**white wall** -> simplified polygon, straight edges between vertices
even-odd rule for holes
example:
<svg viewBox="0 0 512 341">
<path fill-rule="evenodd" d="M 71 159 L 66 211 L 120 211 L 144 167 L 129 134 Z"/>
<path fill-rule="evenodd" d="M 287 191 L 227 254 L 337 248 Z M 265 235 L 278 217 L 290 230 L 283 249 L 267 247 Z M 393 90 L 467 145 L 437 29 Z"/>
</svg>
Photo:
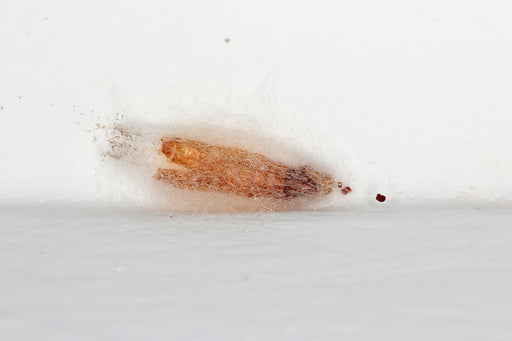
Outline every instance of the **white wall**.
<svg viewBox="0 0 512 341">
<path fill-rule="evenodd" d="M 115 171 L 100 158 L 101 143 L 93 142 L 95 122 L 110 124 L 120 112 L 127 123 L 140 122 L 171 129 L 176 122 L 193 125 L 207 123 L 237 128 L 280 141 L 323 163 L 355 190 L 351 197 L 332 199 L 336 205 L 346 202 L 377 205 L 374 197 L 378 191 L 388 195 L 388 205 L 433 204 L 511 205 L 512 199 L 511 113 L 512 73 L 512 1 L 310 1 L 11 1 L 0 2 L 0 187 L 0 202 L 101 204 L 111 202 L 147 205 L 152 194 L 150 188 L 139 188 L 130 176 L 114 179 Z"/>
</svg>

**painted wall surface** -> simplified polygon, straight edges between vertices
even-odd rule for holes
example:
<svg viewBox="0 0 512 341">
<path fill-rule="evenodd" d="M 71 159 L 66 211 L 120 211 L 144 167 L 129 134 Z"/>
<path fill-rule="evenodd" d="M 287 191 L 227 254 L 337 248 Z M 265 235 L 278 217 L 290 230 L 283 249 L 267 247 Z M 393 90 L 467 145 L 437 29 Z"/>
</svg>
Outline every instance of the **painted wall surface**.
<svg viewBox="0 0 512 341">
<path fill-rule="evenodd" d="M 171 133 L 176 125 L 193 127 L 207 125 L 248 134 L 270 152 L 279 153 L 282 145 L 321 162 L 354 189 L 352 196 L 331 198 L 328 205 L 377 205 L 375 194 L 380 191 L 389 197 L 388 205 L 466 205 L 509 206 L 512 201 L 512 160 L 511 147 L 512 101 L 512 3 L 508 1 L 432 1 L 428 2 L 392 1 L 255 1 L 4 1 L 0 3 L 0 202 L 140 205 L 147 208 L 156 203 L 151 189 L 100 156 L 103 145 L 95 125 L 109 125 L 117 118 L 128 124 L 150 125 Z"/>
</svg>

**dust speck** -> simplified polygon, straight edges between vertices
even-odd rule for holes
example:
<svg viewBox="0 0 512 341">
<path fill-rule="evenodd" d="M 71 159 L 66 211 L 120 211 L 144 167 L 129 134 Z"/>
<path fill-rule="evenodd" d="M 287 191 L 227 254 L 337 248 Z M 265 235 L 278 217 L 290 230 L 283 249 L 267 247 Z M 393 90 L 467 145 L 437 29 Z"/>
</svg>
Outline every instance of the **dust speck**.
<svg viewBox="0 0 512 341">
<path fill-rule="evenodd" d="M 224 39 L 224 41 L 226 44 L 230 43 L 231 39 L 227 37 Z"/>
</svg>

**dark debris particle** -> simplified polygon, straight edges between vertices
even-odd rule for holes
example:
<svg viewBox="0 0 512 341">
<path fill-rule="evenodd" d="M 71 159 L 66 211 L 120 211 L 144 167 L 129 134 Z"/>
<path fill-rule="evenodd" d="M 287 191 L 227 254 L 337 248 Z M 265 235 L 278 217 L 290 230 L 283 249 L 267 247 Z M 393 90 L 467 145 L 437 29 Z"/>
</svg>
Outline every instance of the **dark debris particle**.
<svg viewBox="0 0 512 341">
<path fill-rule="evenodd" d="M 231 39 L 226 37 L 224 40 L 224 41 L 226 44 L 230 43 Z"/>
<path fill-rule="evenodd" d="M 352 188 L 348 186 L 344 188 L 341 191 L 343 195 L 347 195 L 348 194 L 353 190 L 350 189 Z"/>
<path fill-rule="evenodd" d="M 384 202 L 386 200 L 386 196 L 382 195 L 383 194 L 378 193 L 376 197 L 376 200 L 380 202 Z"/>
</svg>

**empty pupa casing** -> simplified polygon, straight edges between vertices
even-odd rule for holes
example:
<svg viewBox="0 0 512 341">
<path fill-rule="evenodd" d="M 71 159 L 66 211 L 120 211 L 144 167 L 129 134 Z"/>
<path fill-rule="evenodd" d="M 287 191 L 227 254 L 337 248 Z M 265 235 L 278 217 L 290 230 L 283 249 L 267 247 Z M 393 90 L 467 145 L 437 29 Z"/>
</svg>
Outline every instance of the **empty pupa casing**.
<svg viewBox="0 0 512 341">
<path fill-rule="evenodd" d="M 308 166 L 293 168 L 272 160 L 260 154 L 250 152 L 237 148 L 214 145 L 194 140 L 172 137 L 161 138 L 162 146 L 159 153 L 165 156 L 170 164 L 168 168 L 158 168 L 155 178 L 166 182 L 180 188 L 216 191 L 249 197 L 264 197 L 280 199 L 288 199 L 302 197 L 317 194 L 328 194 L 334 187 L 334 181 L 329 174 L 316 171 Z"/>
</svg>

